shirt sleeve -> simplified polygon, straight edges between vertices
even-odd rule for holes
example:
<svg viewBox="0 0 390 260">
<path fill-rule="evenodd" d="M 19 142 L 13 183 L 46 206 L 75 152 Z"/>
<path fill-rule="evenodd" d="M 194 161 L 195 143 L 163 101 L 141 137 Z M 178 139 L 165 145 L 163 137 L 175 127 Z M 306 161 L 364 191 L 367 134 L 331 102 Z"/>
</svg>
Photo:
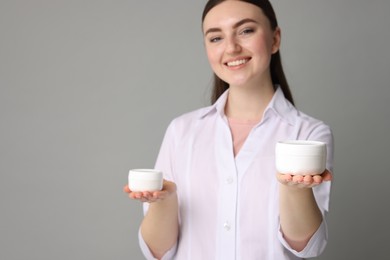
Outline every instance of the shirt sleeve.
<svg viewBox="0 0 390 260">
<path fill-rule="evenodd" d="M 173 124 L 171 123 L 167 129 L 155 164 L 155 169 L 162 171 L 164 179 L 172 181 L 173 180 L 172 175 L 172 161 L 174 149 L 175 142 L 174 138 L 175 136 Z M 140 229 L 139 228 L 138 234 L 139 244 L 142 252 L 147 260 L 152 260 L 157 259 L 153 255 L 145 241 L 142 236 Z M 169 249 L 161 259 L 164 260 L 168 260 L 172 259 L 176 253 L 177 249 L 177 243 L 170 249 Z M 143 212 L 145 216 L 149 207 L 149 203 L 143 203 Z"/>
<path fill-rule="evenodd" d="M 303 250 L 298 252 L 290 247 L 290 246 L 284 238 L 280 227 L 279 225 L 279 229 L 278 236 L 279 240 L 285 248 L 291 252 L 296 256 L 302 258 L 307 258 L 319 256 L 324 250 L 327 244 L 328 236 L 327 225 L 326 220 L 324 217 L 323 220 L 321 224 L 317 230 L 313 235 L 306 246 Z"/>
<path fill-rule="evenodd" d="M 329 181 L 323 183 L 317 187 L 313 188 L 314 195 L 316 199 L 317 204 L 323 216 L 323 220 L 321 224 L 317 230 L 313 235 L 306 246 L 303 250 L 299 252 L 291 248 L 284 238 L 279 224 L 278 237 L 283 246 L 288 250 L 298 257 L 304 258 L 315 257 L 320 255 L 324 250 L 327 244 L 328 238 L 327 216 L 329 209 L 329 202 L 331 187 L 331 182 Z M 307 139 L 325 142 L 327 146 L 327 159 L 326 168 L 333 173 L 333 135 L 330 128 L 326 124 L 321 124 L 313 129 Z"/>
<path fill-rule="evenodd" d="M 149 248 L 145 242 L 143 238 L 140 229 L 138 233 L 139 240 L 139 244 L 142 252 L 145 257 L 146 260 L 157 260 L 157 258 L 155 258 Z M 177 248 L 177 242 L 172 248 L 167 251 L 161 259 L 162 260 L 169 260 L 173 259 L 174 255 L 176 254 Z"/>
<path fill-rule="evenodd" d="M 332 172 L 334 178 L 333 166 L 334 156 L 334 152 L 333 135 L 330 128 L 326 124 L 322 124 L 315 128 L 311 133 L 308 140 L 315 140 L 325 142 L 327 147 L 327 156 L 326 169 Z M 326 217 L 326 214 L 329 210 L 329 203 L 331 188 L 331 184 L 334 179 L 331 181 L 325 182 L 318 186 L 313 189 L 316 201 L 324 217 Z"/>
</svg>

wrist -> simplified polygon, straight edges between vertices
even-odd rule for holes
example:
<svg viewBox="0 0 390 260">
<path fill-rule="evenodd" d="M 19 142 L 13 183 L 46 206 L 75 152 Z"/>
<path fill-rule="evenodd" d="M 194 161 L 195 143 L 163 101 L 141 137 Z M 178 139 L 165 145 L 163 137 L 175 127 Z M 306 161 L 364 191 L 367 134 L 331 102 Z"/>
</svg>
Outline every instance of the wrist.
<svg viewBox="0 0 390 260">
<path fill-rule="evenodd" d="M 313 192 L 311 187 L 303 186 L 298 185 L 300 184 L 293 185 L 295 184 L 285 184 L 281 183 L 279 184 L 280 192 L 286 193 L 290 195 L 305 195 L 309 194 Z"/>
</svg>

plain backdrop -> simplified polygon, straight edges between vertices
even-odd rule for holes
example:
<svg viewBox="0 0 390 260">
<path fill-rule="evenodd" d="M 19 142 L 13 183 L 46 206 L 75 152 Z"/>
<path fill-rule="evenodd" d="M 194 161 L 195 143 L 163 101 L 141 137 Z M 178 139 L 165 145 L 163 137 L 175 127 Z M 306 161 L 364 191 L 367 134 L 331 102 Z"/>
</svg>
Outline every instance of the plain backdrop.
<svg viewBox="0 0 390 260">
<path fill-rule="evenodd" d="M 142 215 L 140 204 L 127 198 L 122 189 L 127 181 L 128 169 L 153 167 L 167 125 L 175 116 L 209 104 L 211 73 L 203 47 L 200 18 L 206 0 L 141 0 L 0 0 L 0 259 L 9 260 L 31 259 L 48 260 L 68 260 L 143 259 L 138 246 L 137 234 Z M 390 88 L 390 18 L 387 14 L 390 9 L 390 0 L 272 0 L 282 31 L 281 53 L 285 70 L 299 109 L 324 121 L 332 127 L 335 139 L 335 173 L 329 220 L 329 245 L 319 259 L 346 260 L 387 259 L 389 228 L 389 178 Z"/>
</svg>

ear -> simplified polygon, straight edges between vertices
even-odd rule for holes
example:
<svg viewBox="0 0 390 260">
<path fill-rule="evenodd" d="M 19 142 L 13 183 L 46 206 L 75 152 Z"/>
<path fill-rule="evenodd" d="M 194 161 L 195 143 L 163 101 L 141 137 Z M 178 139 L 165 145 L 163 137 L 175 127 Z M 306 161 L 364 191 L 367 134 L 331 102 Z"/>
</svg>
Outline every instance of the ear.
<svg viewBox="0 0 390 260">
<path fill-rule="evenodd" d="M 272 54 L 274 54 L 279 50 L 281 42 L 281 31 L 279 27 L 276 27 L 274 31 L 273 32 L 273 37 L 272 50 Z"/>
</svg>

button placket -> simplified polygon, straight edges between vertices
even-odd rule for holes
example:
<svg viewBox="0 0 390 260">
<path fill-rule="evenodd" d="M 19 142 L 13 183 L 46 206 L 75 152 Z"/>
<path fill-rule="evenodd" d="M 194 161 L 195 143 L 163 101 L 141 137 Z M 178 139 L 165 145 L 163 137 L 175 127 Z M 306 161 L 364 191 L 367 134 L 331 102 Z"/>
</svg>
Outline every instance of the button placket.
<svg viewBox="0 0 390 260">
<path fill-rule="evenodd" d="M 235 259 L 236 251 L 236 229 L 235 225 L 236 221 L 237 199 L 237 175 L 235 162 L 232 150 L 231 134 L 227 125 L 225 124 L 217 124 L 221 134 L 216 136 L 218 144 L 215 151 L 216 153 L 216 157 L 219 158 L 218 163 L 218 172 L 220 176 L 221 185 L 220 186 L 218 202 L 218 223 L 219 223 L 217 239 L 217 250 L 216 259 L 233 260 Z"/>
</svg>

